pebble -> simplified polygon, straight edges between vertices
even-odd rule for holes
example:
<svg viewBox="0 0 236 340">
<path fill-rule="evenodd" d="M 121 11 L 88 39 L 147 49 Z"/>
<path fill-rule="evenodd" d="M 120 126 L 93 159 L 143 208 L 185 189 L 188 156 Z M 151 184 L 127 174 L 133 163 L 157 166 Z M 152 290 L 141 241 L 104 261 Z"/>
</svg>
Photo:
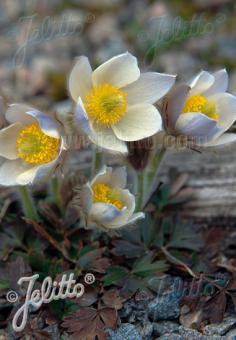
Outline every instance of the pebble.
<svg viewBox="0 0 236 340">
<path fill-rule="evenodd" d="M 110 336 L 109 339 L 110 340 L 142 340 L 142 337 L 134 325 L 127 323 L 123 323 L 116 331 L 110 330 L 108 331 Z"/>
</svg>

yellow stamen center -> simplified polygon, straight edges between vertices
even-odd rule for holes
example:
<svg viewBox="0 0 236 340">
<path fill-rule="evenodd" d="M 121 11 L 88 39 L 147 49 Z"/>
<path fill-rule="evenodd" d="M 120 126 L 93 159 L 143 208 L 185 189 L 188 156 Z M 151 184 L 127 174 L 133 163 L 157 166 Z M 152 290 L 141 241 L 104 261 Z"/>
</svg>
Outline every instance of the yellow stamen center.
<svg viewBox="0 0 236 340">
<path fill-rule="evenodd" d="M 216 105 L 214 102 L 210 101 L 207 100 L 204 96 L 200 95 L 194 95 L 196 96 L 191 96 L 187 101 L 183 110 L 183 113 L 194 112 L 198 112 L 202 113 L 206 115 L 210 118 L 217 121 L 219 120 L 219 116 L 216 112 Z"/>
<path fill-rule="evenodd" d="M 87 96 L 85 100 L 85 107 L 88 115 L 91 120 L 98 124 L 108 127 L 114 125 L 120 121 L 127 111 L 127 105 L 128 107 L 127 98 L 127 93 L 121 90 L 116 87 L 109 84 L 104 84 L 94 88 Z"/>
<path fill-rule="evenodd" d="M 121 209 L 124 207 L 124 203 L 119 199 L 119 195 L 117 191 L 113 188 L 111 188 L 105 184 L 99 183 L 100 184 L 96 184 L 92 187 L 94 195 L 94 203 L 104 203 L 111 204 L 115 206 L 119 209 Z"/>
<path fill-rule="evenodd" d="M 54 160 L 58 155 L 60 147 L 60 139 L 54 138 L 44 134 L 40 127 L 38 123 L 35 123 L 22 130 L 18 137 L 17 142 L 17 146 L 18 156 L 28 163 L 37 165 L 40 164 L 45 164 L 50 162 Z"/>
</svg>

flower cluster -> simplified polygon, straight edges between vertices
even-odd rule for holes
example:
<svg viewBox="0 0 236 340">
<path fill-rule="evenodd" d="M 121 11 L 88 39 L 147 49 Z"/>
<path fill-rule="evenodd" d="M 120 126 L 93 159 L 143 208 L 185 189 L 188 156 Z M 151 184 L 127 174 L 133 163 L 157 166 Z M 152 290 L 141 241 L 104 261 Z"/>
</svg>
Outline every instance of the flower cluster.
<svg viewBox="0 0 236 340">
<path fill-rule="evenodd" d="M 78 58 L 68 78 L 68 90 L 74 104 L 73 117 L 73 127 L 78 135 L 82 132 L 94 143 L 106 151 L 128 154 L 128 142 L 136 142 L 152 136 L 171 136 L 175 138 L 183 136 L 194 145 L 208 147 L 230 143 L 236 140 L 236 135 L 227 132 L 236 119 L 236 97 L 226 92 L 228 87 L 228 75 L 224 69 L 214 73 L 202 71 L 190 82 L 175 85 L 176 76 L 162 73 L 152 72 L 140 73 L 136 57 L 127 52 L 107 61 L 93 71 L 87 58 L 83 56 Z M 62 153 L 67 151 L 66 134 L 65 122 L 58 121 L 56 118 L 24 104 L 10 104 L 5 114 L 6 125 L 0 132 L 0 184 L 5 186 L 24 185 L 31 184 L 49 175 L 56 169 L 62 158 Z M 135 197 L 126 188 L 126 168 L 116 168 L 104 167 L 92 181 L 83 186 L 81 193 L 81 206 L 89 221 L 105 228 L 117 228 L 131 223 L 140 218 L 144 217 L 144 213 L 135 213 Z"/>
</svg>

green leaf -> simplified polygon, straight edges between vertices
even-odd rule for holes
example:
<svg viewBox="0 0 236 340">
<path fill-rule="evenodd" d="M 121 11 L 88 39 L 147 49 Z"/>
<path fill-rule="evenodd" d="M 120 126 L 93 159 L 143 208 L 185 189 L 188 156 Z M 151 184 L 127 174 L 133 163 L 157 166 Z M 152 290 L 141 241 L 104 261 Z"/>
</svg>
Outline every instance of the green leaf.
<svg viewBox="0 0 236 340">
<path fill-rule="evenodd" d="M 150 215 L 147 215 L 145 219 L 145 220 L 140 223 L 141 225 L 141 233 L 143 241 L 147 248 L 150 246 L 155 238 L 155 229 L 153 220 Z"/>
<path fill-rule="evenodd" d="M 104 282 L 104 286 L 107 286 L 118 283 L 120 281 L 129 275 L 129 273 L 127 269 L 123 267 L 119 266 L 113 266 L 108 269 L 108 273 L 104 276 L 103 280 Z"/>
<path fill-rule="evenodd" d="M 152 262 L 152 256 L 149 254 L 138 260 L 134 263 L 134 265 L 132 271 L 133 274 L 144 277 L 158 273 L 167 271 L 169 267 L 166 261 L 161 260 L 159 261 Z"/>
<path fill-rule="evenodd" d="M 186 249 L 194 251 L 198 251 L 201 249 L 202 245 L 202 241 L 199 234 L 198 235 L 191 224 L 183 223 L 184 222 L 176 224 L 172 236 L 171 234 L 171 239 L 169 243 L 168 242 L 168 247 L 171 248 Z"/>
<path fill-rule="evenodd" d="M 6 289 L 10 288 L 10 285 L 9 280 L 4 279 L 0 279 L 0 291 L 2 289 Z"/>
</svg>

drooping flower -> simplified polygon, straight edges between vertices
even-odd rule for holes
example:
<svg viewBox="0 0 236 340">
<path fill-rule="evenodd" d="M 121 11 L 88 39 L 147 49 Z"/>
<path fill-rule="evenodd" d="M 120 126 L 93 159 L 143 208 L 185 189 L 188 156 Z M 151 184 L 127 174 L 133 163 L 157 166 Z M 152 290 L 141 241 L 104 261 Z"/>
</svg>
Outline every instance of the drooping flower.
<svg viewBox="0 0 236 340">
<path fill-rule="evenodd" d="M 134 223 L 137 220 L 145 217 L 143 212 L 134 213 L 135 209 L 135 198 L 128 189 L 125 189 L 127 180 L 127 175 L 125 167 L 122 167 L 114 169 L 104 166 L 92 181 L 84 185 L 80 193 L 80 201 L 83 211 L 86 215 L 88 223 L 94 223 L 97 225 L 106 229 L 114 229 Z"/>
<path fill-rule="evenodd" d="M 162 129 L 162 120 L 160 114 L 153 104 L 165 95 L 173 85 L 175 81 L 175 76 L 153 72 L 140 73 L 136 58 L 127 52 L 123 54 L 116 56 L 106 62 L 93 71 L 87 58 L 83 56 L 79 57 L 71 72 L 68 85 L 70 94 L 77 105 L 76 107 L 75 120 L 79 128 L 83 129 L 94 143 L 106 149 L 123 153 L 127 152 L 126 141 L 136 141 L 153 135 Z"/>
<path fill-rule="evenodd" d="M 60 127 L 56 121 L 46 114 L 26 105 L 20 104 L 11 104 L 6 112 L 6 120 L 11 124 L 0 131 L 0 155 L 4 160 L 0 167 L 0 185 L 10 186 L 17 185 L 24 185 L 31 184 L 50 174 L 57 164 L 61 153 L 65 146 L 64 140 L 61 134 Z"/>
<path fill-rule="evenodd" d="M 164 102 L 163 108 L 165 127 L 168 134 L 175 136 L 185 136 L 196 145 L 203 146 L 214 146 L 221 145 L 236 141 L 236 134 L 229 133 L 225 133 L 232 125 L 236 119 L 236 97 L 231 94 L 226 92 L 228 87 L 228 75 L 225 69 L 223 69 L 211 74 L 205 71 L 200 72 L 194 79 L 187 84 L 180 84 L 173 88 L 167 96 Z"/>
</svg>

